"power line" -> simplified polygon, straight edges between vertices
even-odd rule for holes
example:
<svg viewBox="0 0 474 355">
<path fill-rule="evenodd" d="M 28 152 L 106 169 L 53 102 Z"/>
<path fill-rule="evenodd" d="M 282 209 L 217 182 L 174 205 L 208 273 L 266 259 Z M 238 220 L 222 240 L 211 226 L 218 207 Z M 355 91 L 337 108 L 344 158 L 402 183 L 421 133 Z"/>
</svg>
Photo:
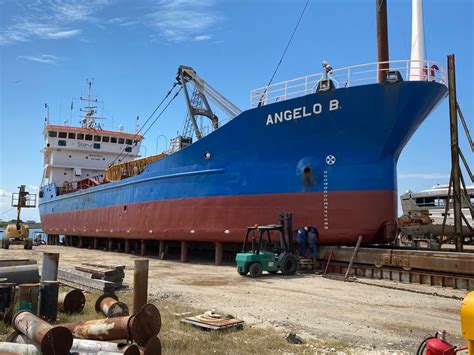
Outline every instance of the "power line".
<svg viewBox="0 0 474 355">
<path fill-rule="evenodd" d="M 272 82 L 284 58 L 289 47 L 302 19 L 310 0 L 307 0 L 305 4 L 298 20 L 296 24 L 288 42 L 275 69 L 267 86 L 263 94 L 262 95 L 262 99 L 264 96 L 268 88 Z M 260 104 L 259 105 L 261 104 L 262 100 L 260 100 Z"/>
<path fill-rule="evenodd" d="M 146 126 L 149 121 L 154 115 L 156 112 L 170 95 L 178 83 L 173 83 L 172 87 L 150 115 L 149 116 L 145 122 L 141 127 L 135 134 L 133 138 L 133 140 L 138 136 L 142 129 Z M 125 146 L 118 155 L 112 162 L 110 165 L 112 165 L 121 157 L 124 152 L 126 148 Z M 129 154 L 128 153 L 123 156 L 125 157 Z"/>
</svg>

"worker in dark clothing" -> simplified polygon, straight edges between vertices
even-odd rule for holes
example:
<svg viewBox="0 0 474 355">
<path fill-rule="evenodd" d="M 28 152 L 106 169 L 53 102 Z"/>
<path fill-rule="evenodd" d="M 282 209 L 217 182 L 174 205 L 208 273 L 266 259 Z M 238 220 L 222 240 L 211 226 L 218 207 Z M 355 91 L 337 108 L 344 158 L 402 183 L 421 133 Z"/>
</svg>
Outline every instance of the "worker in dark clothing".
<svg viewBox="0 0 474 355">
<path fill-rule="evenodd" d="M 311 226 L 306 228 L 308 228 L 307 236 L 307 240 L 309 248 L 311 258 L 315 258 L 316 257 L 317 247 L 317 243 L 319 235 L 319 233 L 316 227 Z"/>
<path fill-rule="evenodd" d="M 298 244 L 299 250 L 299 257 L 304 258 L 306 253 L 307 237 L 308 227 L 302 227 L 304 228 L 300 228 L 297 233 L 296 240 Z"/>
</svg>

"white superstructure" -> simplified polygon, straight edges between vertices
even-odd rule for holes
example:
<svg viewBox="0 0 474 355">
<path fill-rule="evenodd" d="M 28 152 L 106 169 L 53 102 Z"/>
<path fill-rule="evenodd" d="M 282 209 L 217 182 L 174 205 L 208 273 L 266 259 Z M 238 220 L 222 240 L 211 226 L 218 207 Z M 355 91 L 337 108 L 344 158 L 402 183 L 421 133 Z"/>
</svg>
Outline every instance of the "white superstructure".
<svg viewBox="0 0 474 355">
<path fill-rule="evenodd" d="M 105 171 L 111 164 L 129 161 L 138 157 L 141 143 L 143 136 L 129 133 L 103 130 L 100 125 L 96 123 L 96 108 L 94 104 L 98 101 L 92 95 L 91 90 L 92 82 L 88 81 L 89 93 L 86 99 L 81 97 L 81 101 L 87 101 L 87 106 L 80 110 L 85 114 L 81 118 L 81 127 L 49 124 L 49 117 L 47 117 L 43 133 L 44 137 L 44 146 L 42 150 L 44 157 L 44 168 L 41 186 L 53 183 L 58 187 L 73 189 L 77 188 L 77 184 L 83 181 L 95 181 L 99 183 L 103 181 Z"/>
</svg>

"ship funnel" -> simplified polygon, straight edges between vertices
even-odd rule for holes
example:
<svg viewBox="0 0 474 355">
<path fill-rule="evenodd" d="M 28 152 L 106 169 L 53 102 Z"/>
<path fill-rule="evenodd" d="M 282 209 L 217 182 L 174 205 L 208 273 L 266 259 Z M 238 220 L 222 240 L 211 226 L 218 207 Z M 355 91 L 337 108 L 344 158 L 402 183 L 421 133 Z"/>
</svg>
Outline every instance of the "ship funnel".
<svg viewBox="0 0 474 355">
<path fill-rule="evenodd" d="M 425 53 L 426 52 L 425 45 L 424 33 L 423 10 L 422 0 L 412 0 L 412 29 L 411 52 L 411 56 L 410 79 L 411 81 L 416 80 L 420 81 L 425 79 L 424 67 Z"/>
</svg>

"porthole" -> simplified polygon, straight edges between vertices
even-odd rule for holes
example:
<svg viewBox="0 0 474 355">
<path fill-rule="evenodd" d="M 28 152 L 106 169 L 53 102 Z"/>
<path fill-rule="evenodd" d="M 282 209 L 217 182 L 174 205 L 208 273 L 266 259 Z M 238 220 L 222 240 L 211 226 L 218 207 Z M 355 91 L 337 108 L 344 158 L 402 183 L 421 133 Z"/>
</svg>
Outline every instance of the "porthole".
<svg viewBox="0 0 474 355">
<path fill-rule="evenodd" d="M 209 152 L 205 152 L 204 154 L 204 158 L 207 160 L 209 160 L 211 157 L 211 153 Z"/>
</svg>

